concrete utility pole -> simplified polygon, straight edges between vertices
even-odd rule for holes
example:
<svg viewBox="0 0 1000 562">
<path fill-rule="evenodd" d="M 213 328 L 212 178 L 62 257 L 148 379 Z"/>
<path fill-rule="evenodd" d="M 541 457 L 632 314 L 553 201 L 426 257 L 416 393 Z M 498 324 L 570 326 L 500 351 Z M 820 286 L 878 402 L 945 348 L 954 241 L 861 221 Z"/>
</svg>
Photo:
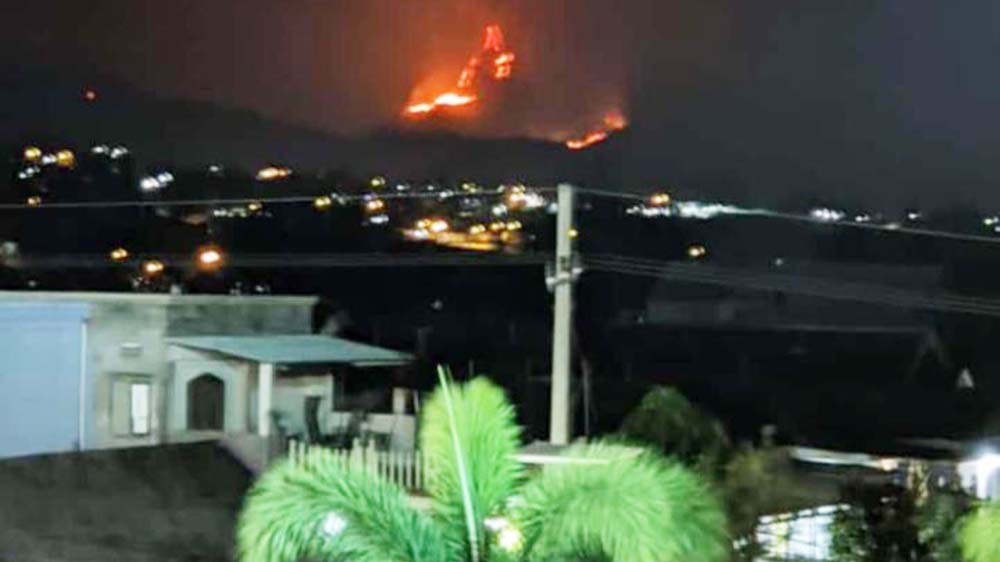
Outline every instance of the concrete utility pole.
<svg viewBox="0 0 1000 562">
<path fill-rule="evenodd" d="M 573 287 L 574 276 L 573 267 L 573 242 L 574 188 L 568 184 L 559 184 L 557 200 L 558 209 L 556 231 L 556 258 L 553 283 L 555 299 L 552 342 L 553 346 L 552 355 L 550 438 L 551 444 L 568 444 L 571 434 L 572 422 L 570 408 L 570 388 Z"/>
</svg>

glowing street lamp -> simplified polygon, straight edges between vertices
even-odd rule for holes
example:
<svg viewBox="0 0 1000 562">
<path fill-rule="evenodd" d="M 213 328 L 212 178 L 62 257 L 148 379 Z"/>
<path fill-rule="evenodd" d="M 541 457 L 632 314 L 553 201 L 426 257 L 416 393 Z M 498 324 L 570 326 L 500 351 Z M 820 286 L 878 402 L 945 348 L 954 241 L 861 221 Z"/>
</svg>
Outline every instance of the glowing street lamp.
<svg viewBox="0 0 1000 562">
<path fill-rule="evenodd" d="M 56 166 L 63 168 L 70 168 L 74 167 L 76 162 L 74 153 L 67 149 L 57 151 L 56 156 Z"/>
<path fill-rule="evenodd" d="M 699 259 L 707 255 L 707 250 L 704 246 L 700 245 L 690 245 L 687 251 L 689 257 L 693 259 Z"/>
<path fill-rule="evenodd" d="M 154 277 L 162 274 L 165 269 L 164 263 L 155 259 L 147 260 L 142 264 L 142 271 L 145 276 L 150 277 Z"/>
<path fill-rule="evenodd" d="M 655 207 L 664 207 L 670 205 L 671 201 L 671 197 L 666 193 L 656 193 L 649 197 L 649 205 Z"/>
<path fill-rule="evenodd" d="M 442 219 L 438 219 L 431 221 L 429 230 L 434 233 L 441 233 L 449 230 L 450 226 L 449 226 L 448 222 Z"/>
<path fill-rule="evenodd" d="M 128 250 L 122 247 L 119 247 L 112 250 L 109 254 L 110 259 L 114 262 L 121 263 L 125 261 L 129 258 L 129 254 Z"/>
<path fill-rule="evenodd" d="M 212 245 L 208 246 L 204 246 L 198 250 L 197 257 L 197 264 L 200 269 L 209 271 L 218 269 L 223 263 L 224 259 L 224 255 L 220 247 Z"/>
<path fill-rule="evenodd" d="M 26 203 L 27 205 L 33 207 L 39 207 L 42 203 L 42 197 L 35 195 L 27 198 Z"/>
<path fill-rule="evenodd" d="M 24 149 L 23 154 L 23 159 L 28 162 L 38 162 L 41 158 L 43 153 L 41 149 L 35 146 L 29 146 Z"/>
<path fill-rule="evenodd" d="M 332 198 L 328 196 L 319 196 L 314 199 L 313 204 L 314 208 L 318 210 L 325 210 L 331 207 L 333 203 Z"/>
</svg>

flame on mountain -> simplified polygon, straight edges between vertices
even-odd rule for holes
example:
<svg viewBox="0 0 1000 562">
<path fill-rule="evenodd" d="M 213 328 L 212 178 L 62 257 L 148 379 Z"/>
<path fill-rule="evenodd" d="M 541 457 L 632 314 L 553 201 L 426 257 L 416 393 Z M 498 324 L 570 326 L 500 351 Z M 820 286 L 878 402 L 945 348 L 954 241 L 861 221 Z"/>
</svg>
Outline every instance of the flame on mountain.
<svg viewBox="0 0 1000 562">
<path fill-rule="evenodd" d="M 507 50 L 502 30 L 499 25 L 494 24 L 486 26 L 481 51 L 470 58 L 460 73 L 455 89 L 441 92 L 430 98 L 419 99 L 413 93 L 410 100 L 403 110 L 404 117 L 418 118 L 430 116 L 441 108 L 466 106 L 474 103 L 479 99 L 478 84 L 484 64 L 488 66 L 490 78 L 497 81 L 507 80 L 511 77 L 516 56 L 512 51 Z"/>
<path fill-rule="evenodd" d="M 571 150 L 582 150 L 605 141 L 613 133 L 625 129 L 628 125 L 627 120 L 619 110 L 614 110 L 605 114 L 599 127 L 595 128 L 581 136 L 569 139 L 564 142 L 565 146 Z"/>
</svg>

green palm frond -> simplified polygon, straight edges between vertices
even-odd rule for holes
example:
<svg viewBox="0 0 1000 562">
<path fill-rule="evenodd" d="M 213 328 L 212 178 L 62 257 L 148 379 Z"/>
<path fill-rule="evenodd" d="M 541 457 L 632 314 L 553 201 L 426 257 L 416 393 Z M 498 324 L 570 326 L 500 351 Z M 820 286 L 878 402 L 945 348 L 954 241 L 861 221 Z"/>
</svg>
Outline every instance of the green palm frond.
<svg viewBox="0 0 1000 562">
<path fill-rule="evenodd" d="M 395 485 L 357 470 L 342 468 L 331 454 L 321 454 L 304 465 L 280 464 L 268 471 L 250 490 L 239 519 L 236 533 L 241 562 L 295 562 L 306 559 L 329 560 L 350 560 L 354 562 L 458 562 L 449 553 L 441 533 L 431 520 L 408 505 L 405 493 Z"/>
<path fill-rule="evenodd" d="M 993 502 L 980 507 L 963 522 L 960 533 L 960 543 L 963 557 L 966 562 L 1000 562 L 1000 502 Z"/>
<path fill-rule="evenodd" d="M 465 503 L 462 488 L 462 474 L 451 427 L 457 428 L 458 451 L 463 454 L 464 466 L 471 491 L 472 520 L 480 528 L 485 518 L 501 509 L 521 480 L 523 468 L 514 458 L 520 442 L 520 430 L 516 424 L 514 411 L 502 389 L 481 376 L 463 385 L 449 384 L 450 408 L 442 389 L 436 391 L 424 408 L 421 427 L 420 442 L 426 465 L 425 479 L 428 491 L 435 501 L 435 514 L 444 527 L 447 538 L 470 550 Z M 482 541 L 483 533 L 478 528 L 475 534 L 478 544 Z"/>
<path fill-rule="evenodd" d="M 607 559 L 614 562 L 722 562 L 729 554 L 725 515 L 719 501 L 700 477 L 677 463 L 652 454 L 632 455 L 627 448 L 606 444 L 592 444 L 572 447 L 565 454 L 584 463 L 549 465 L 523 488 L 514 516 L 525 538 L 525 559 L 546 561 Z"/>
</svg>

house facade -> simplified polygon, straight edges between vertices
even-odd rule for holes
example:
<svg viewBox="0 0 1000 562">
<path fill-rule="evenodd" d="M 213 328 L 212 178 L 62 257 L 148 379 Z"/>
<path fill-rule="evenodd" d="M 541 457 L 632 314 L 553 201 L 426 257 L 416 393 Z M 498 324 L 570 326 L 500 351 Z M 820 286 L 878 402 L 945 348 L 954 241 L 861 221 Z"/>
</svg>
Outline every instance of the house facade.
<svg viewBox="0 0 1000 562">
<path fill-rule="evenodd" d="M 241 296 L 92 293 L 0 292 L 0 429 L 0 458 L 81 450 L 149 445 L 229 434 L 270 435 L 273 418 L 288 419 L 293 431 L 304 432 L 306 404 L 325 414 L 324 423 L 332 421 L 334 374 L 339 365 L 406 364 L 409 355 L 312 334 L 312 314 L 317 298 L 294 296 Z M 243 348 L 204 347 L 220 338 L 234 338 Z M 260 357 L 246 351 L 273 349 L 277 355 Z"/>
</svg>

